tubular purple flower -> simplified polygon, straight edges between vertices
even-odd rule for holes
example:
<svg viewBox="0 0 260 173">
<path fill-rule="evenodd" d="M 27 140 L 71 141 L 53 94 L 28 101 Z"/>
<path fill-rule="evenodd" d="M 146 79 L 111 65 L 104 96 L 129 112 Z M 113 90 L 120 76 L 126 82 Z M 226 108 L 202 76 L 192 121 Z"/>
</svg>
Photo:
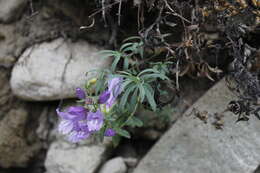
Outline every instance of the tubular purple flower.
<svg viewBox="0 0 260 173">
<path fill-rule="evenodd" d="M 89 112 L 87 118 L 87 124 L 89 131 L 97 131 L 101 129 L 103 125 L 104 121 L 104 117 L 101 111 L 99 110 L 95 111 L 97 112 Z"/>
<path fill-rule="evenodd" d="M 80 141 L 85 139 L 89 137 L 90 135 L 90 133 L 85 131 L 74 131 L 70 133 L 68 139 L 70 142 L 75 143 L 80 142 Z"/>
<path fill-rule="evenodd" d="M 88 110 L 81 106 L 72 106 L 68 108 L 65 112 L 61 112 L 58 107 L 58 109 L 56 109 L 57 114 L 63 119 L 68 120 L 80 120 L 86 118 Z"/>
<path fill-rule="evenodd" d="M 78 106 L 70 106 L 66 111 L 62 112 L 58 109 L 56 109 L 57 113 L 61 118 L 61 120 L 58 126 L 58 131 L 63 134 L 68 135 L 68 140 L 72 142 L 78 142 L 81 140 L 88 138 L 91 133 L 90 132 L 87 125 L 87 117 L 88 111 L 84 107 Z"/>
<path fill-rule="evenodd" d="M 104 135 L 109 137 L 117 135 L 116 134 L 116 133 L 112 128 L 108 128 L 108 130 L 107 128 L 104 134 Z"/>
<path fill-rule="evenodd" d="M 108 91 L 110 92 L 110 96 L 106 103 L 107 107 L 109 108 L 115 103 L 116 99 L 121 93 L 123 89 L 122 86 L 123 78 L 121 77 L 116 77 L 112 78 L 112 79 L 108 81 Z"/>
<path fill-rule="evenodd" d="M 80 88 L 76 88 L 76 96 L 80 99 L 85 99 L 86 97 L 85 91 L 84 90 Z"/>
<path fill-rule="evenodd" d="M 58 131 L 62 134 L 68 134 L 72 131 L 73 127 L 74 126 L 73 121 L 67 120 L 61 120 L 61 121 L 58 126 Z"/>
<path fill-rule="evenodd" d="M 98 103 L 102 104 L 106 103 L 110 96 L 111 95 L 109 91 L 107 90 L 102 93 L 101 94 L 99 97 L 98 102 Z"/>
</svg>

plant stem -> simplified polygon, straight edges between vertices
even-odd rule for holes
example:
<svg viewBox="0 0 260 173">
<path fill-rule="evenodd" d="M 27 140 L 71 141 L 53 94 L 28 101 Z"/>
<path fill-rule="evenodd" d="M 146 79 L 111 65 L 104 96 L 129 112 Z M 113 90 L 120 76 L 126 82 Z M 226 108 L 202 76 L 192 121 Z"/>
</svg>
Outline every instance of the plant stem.
<svg viewBox="0 0 260 173">
<path fill-rule="evenodd" d="M 132 118 L 136 111 L 139 104 L 139 100 L 140 100 L 138 96 L 138 101 L 135 106 L 134 110 L 127 119 L 120 127 L 121 129 L 127 122 L 128 121 Z"/>
</svg>

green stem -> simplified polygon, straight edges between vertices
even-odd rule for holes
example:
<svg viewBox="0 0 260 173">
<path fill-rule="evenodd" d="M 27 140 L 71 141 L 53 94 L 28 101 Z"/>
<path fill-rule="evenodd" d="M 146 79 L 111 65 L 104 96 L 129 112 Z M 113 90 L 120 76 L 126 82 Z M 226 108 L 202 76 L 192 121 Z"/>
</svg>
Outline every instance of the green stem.
<svg viewBox="0 0 260 173">
<path fill-rule="evenodd" d="M 127 122 L 128 121 L 132 118 L 136 111 L 139 104 L 139 100 L 140 100 L 138 96 L 138 101 L 135 106 L 134 110 L 127 119 L 120 127 L 121 129 Z"/>
</svg>

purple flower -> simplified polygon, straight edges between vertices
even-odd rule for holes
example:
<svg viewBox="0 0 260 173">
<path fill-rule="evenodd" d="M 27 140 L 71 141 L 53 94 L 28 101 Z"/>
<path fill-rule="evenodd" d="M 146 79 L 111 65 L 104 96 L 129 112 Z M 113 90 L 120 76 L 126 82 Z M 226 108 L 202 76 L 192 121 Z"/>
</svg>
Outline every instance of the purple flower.
<svg viewBox="0 0 260 173">
<path fill-rule="evenodd" d="M 104 134 L 106 136 L 110 136 L 108 137 L 115 136 L 116 132 L 111 128 L 110 128 L 106 129 L 106 130 Z"/>
<path fill-rule="evenodd" d="M 70 133 L 68 137 L 68 140 L 71 142 L 76 143 L 89 137 L 91 133 L 90 132 L 87 128 L 87 131 L 86 129 L 84 130 L 75 130 Z"/>
<path fill-rule="evenodd" d="M 73 129 L 74 125 L 73 121 L 69 120 L 61 120 L 58 126 L 58 131 L 63 134 L 69 134 Z"/>
<path fill-rule="evenodd" d="M 104 118 L 102 112 L 99 110 L 95 111 L 97 112 L 89 112 L 87 118 L 87 123 L 89 131 L 96 131 L 100 130 L 103 124 L 104 120 Z"/>
<path fill-rule="evenodd" d="M 102 104 L 106 103 L 110 96 L 110 92 L 107 90 L 102 93 L 101 94 L 99 97 L 98 101 L 101 105 Z"/>
<path fill-rule="evenodd" d="M 56 109 L 57 114 L 63 119 L 66 120 L 78 120 L 85 119 L 87 115 L 88 110 L 81 106 L 73 106 L 69 107 L 65 112 L 62 112 L 58 109 Z"/>
<path fill-rule="evenodd" d="M 68 140 L 72 142 L 78 142 L 81 140 L 88 138 L 91 133 L 90 132 L 88 128 L 87 121 L 87 117 L 88 111 L 84 107 L 78 106 L 70 106 L 66 111 L 62 112 L 58 109 L 56 109 L 57 113 L 61 118 L 61 120 L 58 126 L 58 131 L 63 134 L 68 135 Z"/>
<path fill-rule="evenodd" d="M 116 99 L 122 91 L 123 90 L 122 85 L 123 78 L 121 77 L 116 77 L 112 78 L 112 79 L 108 81 L 108 91 L 110 92 L 110 96 L 106 103 L 106 106 L 109 108 L 115 103 Z"/>
<path fill-rule="evenodd" d="M 85 91 L 84 90 L 80 88 L 76 88 L 76 96 L 80 99 L 85 99 L 86 97 Z"/>
</svg>

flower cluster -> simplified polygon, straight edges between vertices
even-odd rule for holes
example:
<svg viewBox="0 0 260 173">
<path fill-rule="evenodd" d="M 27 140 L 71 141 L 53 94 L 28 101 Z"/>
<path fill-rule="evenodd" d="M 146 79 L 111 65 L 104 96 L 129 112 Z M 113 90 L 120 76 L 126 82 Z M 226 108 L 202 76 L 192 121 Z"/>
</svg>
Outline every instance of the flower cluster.
<svg viewBox="0 0 260 173">
<path fill-rule="evenodd" d="M 68 136 L 68 140 L 74 143 L 78 142 L 87 138 L 92 134 L 99 131 L 104 127 L 106 128 L 103 135 L 106 136 L 113 136 L 117 133 L 112 128 L 104 126 L 105 122 L 105 117 L 103 109 L 102 111 L 102 106 L 105 107 L 105 112 L 109 111 L 111 107 L 115 104 L 117 98 L 123 90 L 122 83 L 123 79 L 119 77 L 115 77 L 108 81 L 108 89 L 101 93 L 96 102 L 91 98 L 86 96 L 86 94 L 84 90 L 80 88 L 76 88 L 76 95 L 80 100 L 84 100 L 86 104 L 83 106 L 71 106 L 66 110 L 62 112 L 59 108 L 56 110 L 61 120 L 58 126 L 58 131 L 63 134 Z"/>
</svg>

